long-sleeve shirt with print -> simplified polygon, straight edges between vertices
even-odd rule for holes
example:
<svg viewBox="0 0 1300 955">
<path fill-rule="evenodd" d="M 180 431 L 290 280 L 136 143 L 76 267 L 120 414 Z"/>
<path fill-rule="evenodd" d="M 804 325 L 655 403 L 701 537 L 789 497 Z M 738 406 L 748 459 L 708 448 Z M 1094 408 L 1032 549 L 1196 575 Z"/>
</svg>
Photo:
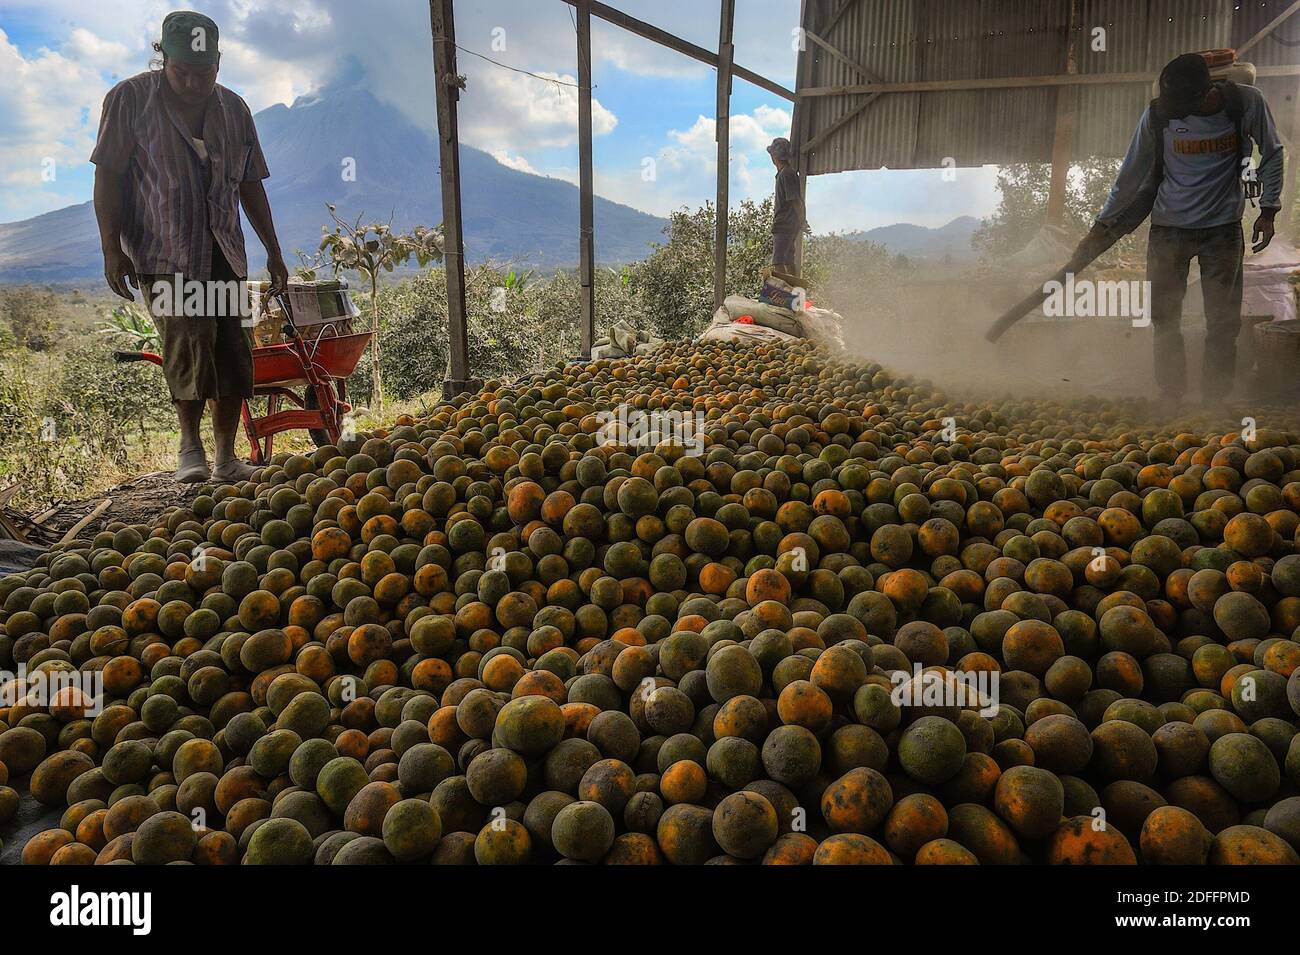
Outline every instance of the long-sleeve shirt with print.
<svg viewBox="0 0 1300 955">
<path fill-rule="evenodd" d="M 1164 172 L 1150 217 L 1153 225 L 1186 228 L 1206 228 L 1240 221 L 1246 209 L 1242 174 L 1258 176 L 1262 191 L 1259 205 L 1264 208 L 1280 209 L 1284 174 L 1284 151 L 1268 106 L 1258 88 L 1239 85 L 1244 107 L 1242 126 L 1245 133 L 1261 151 L 1258 168 L 1246 169 L 1243 160 L 1250 155 L 1237 140 L 1237 128 L 1225 110 L 1209 116 L 1191 116 L 1169 120 L 1164 137 Z M 1154 170 L 1157 137 L 1152 133 L 1149 106 L 1142 116 L 1107 201 L 1096 221 L 1103 226 L 1113 226 L 1142 192 Z"/>
</svg>

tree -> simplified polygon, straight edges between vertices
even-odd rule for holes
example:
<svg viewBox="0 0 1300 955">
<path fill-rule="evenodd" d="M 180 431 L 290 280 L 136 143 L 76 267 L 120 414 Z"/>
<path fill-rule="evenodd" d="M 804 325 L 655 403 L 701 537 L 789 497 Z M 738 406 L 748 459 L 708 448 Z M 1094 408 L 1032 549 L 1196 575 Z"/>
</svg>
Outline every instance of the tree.
<svg viewBox="0 0 1300 955">
<path fill-rule="evenodd" d="M 52 347 L 57 337 L 55 316 L 60 306 L 58 298 L 48 289 L 41 289 L 31 285 L 0 289 L 0 315 L 17 345 L 32 351 L 46 351 Z"/>
<path fill-rule="evenodd" d="M 1027 244 L 1045 224 L 1051 174 L 1050 164 L 1042 163 L 1015 163 L 1000 167 L 997 178 L 1000 197 L 998 207 L 990 218 L 984 219 L 972 238 L 972 245 L 985 259 L 994 260 L 1019 250 Z M 1089 157 L 1073 166 L 1067 180 L 1063 224 L 1068 236 L 1075 240 L 1080 239 L 1089 229 L 1104 206 L 1120 164 L 1119 160 L 1103 157 Z M 1105 265 L 1135 254 L 1145 245 L 1146 225 L 1120 241 L 1102 260 Z"/>
<path fill-rule="evenodd" d="M 628 282 L 634 295 L 641 300 L 652 332 L 668 340 L 696 336 L 707 324 L 713 311 L 713 266 L 715 207 L 708 202 L 694 211 L 683 209 L 671 212 L 667 242 L 656 245 L 648 258 L 629 267 Z M 772 198 L 757 203 L 747 199 L 729 210 L 725 291 L 757 298 L 761 285 L 760 272 L 772 262 Z M 802 276 L 814 288 L 821 275 L 813 241 L 805 237 Z"/>
<path fill-rule="evenodd" d="M 373 336 L 369 347 L 371 371 L 371 402 L 380 413 L 385 407 L 381 368 L 379 277 L 382 272 L 391 272 L 414 257 L 421 268 L 431 262 L 443 260 L 443 236 L 441 228 L 414 227 L 409 233 L 394 233 L 390 223 L 373 222 L 363 225 L 361 216 L 352 224 L 338 217 L 335 205 L 326 204 L 335 228 L 323 227 L 318 255 L 326 257 L 335 274 L 344 271 L 356 271 L 370 287 L 370 328 Z M 310 268 L 305 274 L 314 274 Z"/>
</svg>

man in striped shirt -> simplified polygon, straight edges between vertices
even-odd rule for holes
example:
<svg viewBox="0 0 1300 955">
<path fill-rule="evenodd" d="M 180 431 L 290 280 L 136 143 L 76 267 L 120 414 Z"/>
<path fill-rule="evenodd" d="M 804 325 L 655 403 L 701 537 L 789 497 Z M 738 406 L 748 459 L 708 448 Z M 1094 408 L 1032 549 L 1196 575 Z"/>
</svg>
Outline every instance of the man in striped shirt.
<svg viewBox="0 0 1300 955">
<path fill-rule="evenodd" d="M 283 288 L 288 278 L 262 181 L 269 175 L 249 108 L 239 96 L 216 83 L 220 59 L 217 24 L 202 14 L 182 11 L 167 15 L 156 48 L 162 55 L 162 70 L 145 72 L 118 83 L 106 96 L 92 161 L 96 166 L 94 198 L 108 285 L 120 296 L 133 301 L 132 286 L 142 292 L 161 334 L 165 376 L 178 412 L 181 440 L 177 480 L 187 482 L 248 480 L 255 468 L 234 455 L 242 401 L 253 394 L 251 339 L 240 315 L 248 269 L 239 212 L 240 204 L 267 252 L 272 288 Z M 204 405 L 210 401 L 216 465 L 210 472 L 200 433 Z M 193 295 L 196 282 L 206 294 Z"/>
</svg>

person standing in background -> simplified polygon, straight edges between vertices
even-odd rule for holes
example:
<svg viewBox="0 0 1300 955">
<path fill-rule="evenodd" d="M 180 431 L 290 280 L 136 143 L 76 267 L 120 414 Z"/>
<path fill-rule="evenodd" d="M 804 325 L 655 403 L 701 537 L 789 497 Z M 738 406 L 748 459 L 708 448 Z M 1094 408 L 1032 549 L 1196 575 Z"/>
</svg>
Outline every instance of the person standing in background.
<svg viewBox="0 0 1300 955">
<path fill-rule="evenodd" d="M 800 245 L 806 222 L 806 218 L 799 177 L 792 164 L 792 149 L 790 140 L 779 136 L 766 148 L 777 170 L 776 177 L 772 231 L 773 235 L 773 269 L 789 278 L 799 279 L 800 271 Z"/>
</svg>

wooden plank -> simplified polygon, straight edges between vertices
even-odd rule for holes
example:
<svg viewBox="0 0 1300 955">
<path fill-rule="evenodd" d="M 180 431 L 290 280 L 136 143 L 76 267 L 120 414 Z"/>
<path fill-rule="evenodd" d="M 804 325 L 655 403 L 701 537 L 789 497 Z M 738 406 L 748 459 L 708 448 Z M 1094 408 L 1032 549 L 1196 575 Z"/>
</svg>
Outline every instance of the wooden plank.
<svg viewBox="0 0 1300 955">
<path fill-rule="evenodd" d="M 820 47 L 833 57 L 873 82 L 882 83 L 886 81 L 859 62 L 853 59 L 812 31 L 805 29 L 804 35 L 815 44 Z"/>
<path fill-rule="evenodd" d="M 822 143 L 842 127 L 857 117 L 880 98 L 883 94 L 876 93 L 867 97 L 850 110 L 822 129 L 816 136 L 801 147 L 804 152 L 812 153 Z"/>
<path fill-rule="evenodd" d="M 798 95 L 807 98 L 824 96 L 901 93 L 912 92 L 939 92 L 1040 87 L 1150 83 L 1159 75 L 1150 71 L 1106 74 L 1052 75 L 955 80 L 912 81 L 896 83 L 878 83 L 817 87 L 801 90 Z"/>
<path fill-rule="evenodd" d="M 734 58 L 733 38 L 735 5 L 734 0 L 720 0 L 719 65 L 717 75 L 715 134 L 717 147 L 716 195 L 714 253 L 714 309 L 722 305 L 726 292 L 726 279 L 729 203 L 729 130 L 731 79 L 731 69 Z"/>
<path fill-rule="evenodd" d="M 62 505 L 49 508 L 32 519 L 32 523 L 39 525 L 43 523 L 55 514 L 62 510 Z"/>
<path fill-rule="evenodd" d="M 829 34 L 835 27 L 844 14 L 860 0 L 844 0 L 839 7 L 821 28 L 823 32 Z"/>
<path fill-rule="evenodd" d="M 796 93 L 799 99 L 832 96 L 918 92 L 939 92 L 1072 86 L 1118 85 L 1134 83 L 1151 84 L 1158 78 L 1159 73 L 1139 71 L 1095 74 L 1059 74 L 955 80 L 912 81 L 896 83 L 874 83 L 802 88 Z M 1300 75 L 1300 65 L 1257 67 L 1257 77 L 1268 77 Z"/>
<path fill-rule="evenodd" d="M 449 396 L 468 390 L 469 370 L 465 292 L 464 259 L 457 111 L 459 88 L 457 77 L 453 1 L 449 0 L 430 0 L 430 7 L 439 147 L 444 244 L 444 266 L 446 275 L 448 308 L 449 376 L 444 383 L 444 396 Z"/>
<path fill-rule="evenodd" d="M 576 22 L 579 96 L 578 109 L 580 175 L 580 241 L 579 250 L 580 294 L 580 327 L 581 357 L 589 360 L 594 338 L 595 318 L 594 257 L 594 188 L 592 148 L 592 121 L 590 0 L 576 0 Z"/>
<path fill-rule="evenodd" d="M 1300 0 L 1296 0 L 1291 5 L 1244 44 L 1237 49 L 1238 59 L 1243 58 L 1248 51 L 1272 33 L 1284 22 L 1300 9 Z"/>
<path fill-rule="evenodd" d="M 12 539 L 24 543 L 28 543 L 28 538 L 4 513 L 0 512 L 0 529 L 3 533 L 0 536 L 7 536 Z"/>
<path fill-rule="evenodd" d="M 715 68 L 719 65 L 717 55 L 708 50 L 596 0 L 590 0 L 591 15 Z M 753 71 L 738 65 L 732 65 L 732 74 L 789 101 L 794 101 L 795 95 L 792 91 Z M 575 7 L 579 0 L 563 0 Z"/>
<path fill-rule="evenodd" d="M 68 530 L 58 543 L 62 544 L 76 539 L 77 534 L 90 523 L 106 511 L 112 503 L 112 498 L 107 498 L 102 501 L 90 512 L 82 518 Z"/>
</svg>

